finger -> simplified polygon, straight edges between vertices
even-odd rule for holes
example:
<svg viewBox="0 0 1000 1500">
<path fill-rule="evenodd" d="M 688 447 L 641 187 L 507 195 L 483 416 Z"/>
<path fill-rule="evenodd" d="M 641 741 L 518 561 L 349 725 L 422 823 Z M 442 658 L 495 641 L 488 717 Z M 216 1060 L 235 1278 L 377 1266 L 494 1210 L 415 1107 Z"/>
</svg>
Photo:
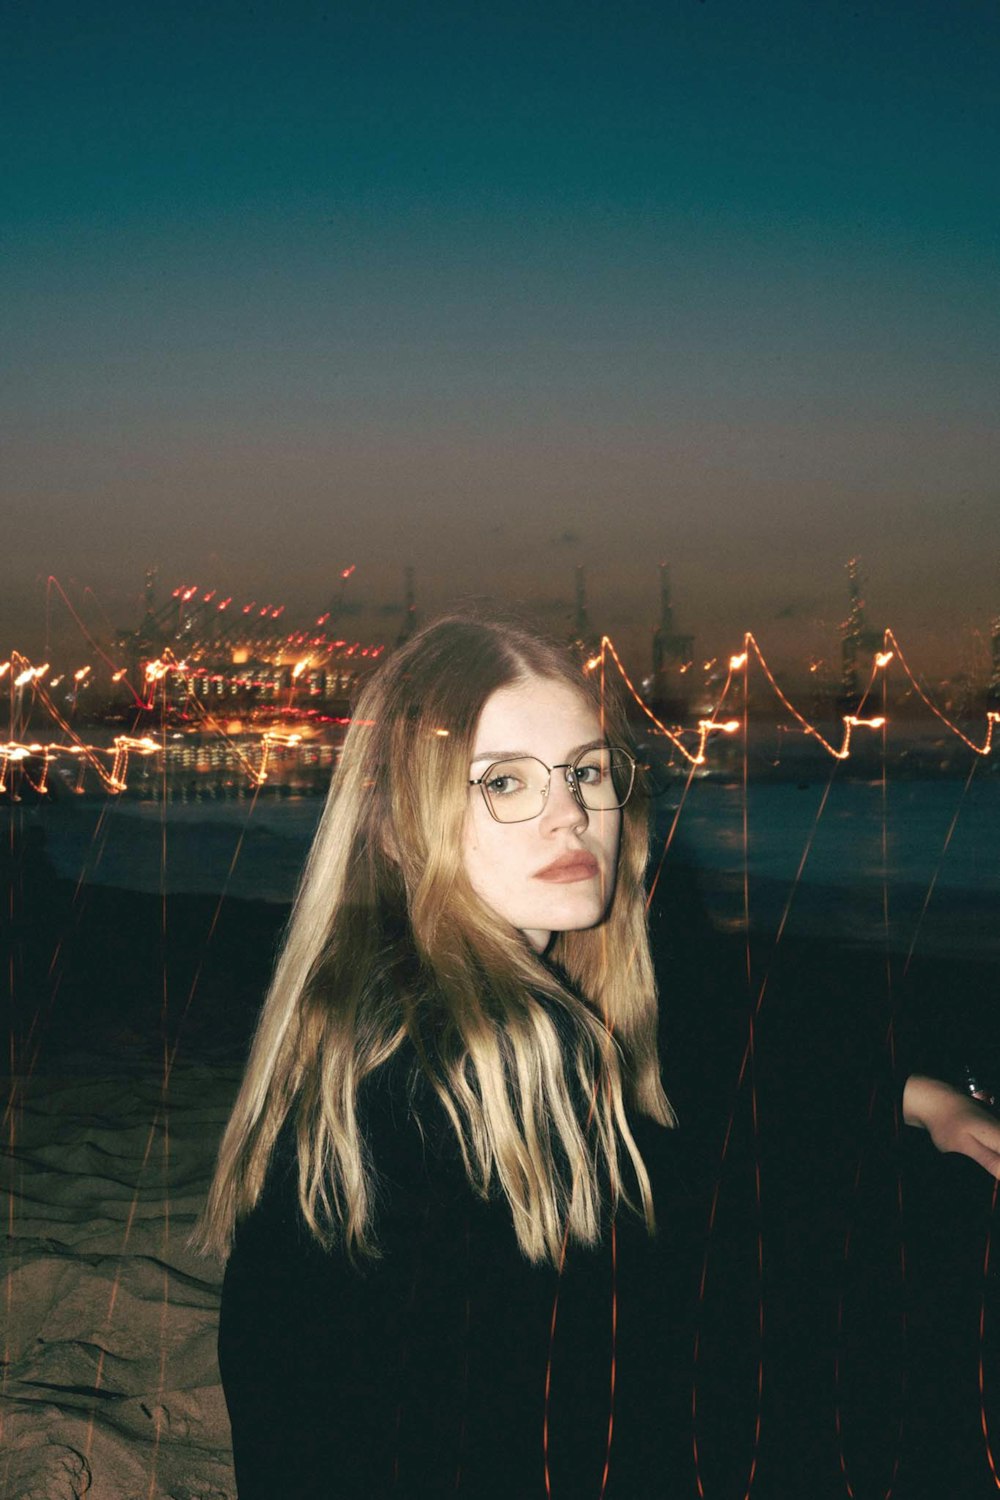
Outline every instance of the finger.
<svg viewBox="0 0 1000 1500">
<path fill-rule="evenodd" d="M 961 1143 L 954 1148 L 974 1161 L 994 1177 L 1000 1179 L 1000 1149 L 996 1149 L 978 1139 L 974 1136 L 966 1136 Z"/>
</svg>

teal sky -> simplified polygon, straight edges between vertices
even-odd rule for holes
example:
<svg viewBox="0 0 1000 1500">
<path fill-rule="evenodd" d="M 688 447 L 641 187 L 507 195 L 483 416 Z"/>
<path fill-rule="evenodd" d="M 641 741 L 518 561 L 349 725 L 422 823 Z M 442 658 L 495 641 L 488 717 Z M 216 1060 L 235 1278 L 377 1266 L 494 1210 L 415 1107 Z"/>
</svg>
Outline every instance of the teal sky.
<svg viewBox="0 0 1000 1500">
<path fill-rule="evenodd" d="M 326 607 L 339 569 L 353 562 L 358 603 L 398 600 L 403 566 L 411 563 L 427 610 L 468 592 L 542 600 L 556 620 L 584 563 L 595 620 L 639 644 L 656 611 L 656 562 L 668 559 L 683 620 L 712 651 L 749 625 L 779 653 L 829 647 L 844 609 L 843 562 L 862 555 L 874 623 L 890 622 L 929 663 L 958 661 L 1000 608 L 998 203 L 1000 8 L 983 0 L 798 0 L 495 4 L 56 4 L 9 9 L 3 60 L 5 519 L 0 561 L 0 648 L 36 649 L 50 572 L 80 599 L 89 584 L 114 618 L 129 618 L 148 562 L 167 583 L 197 582 L 302 608 Z"/>
</svg>

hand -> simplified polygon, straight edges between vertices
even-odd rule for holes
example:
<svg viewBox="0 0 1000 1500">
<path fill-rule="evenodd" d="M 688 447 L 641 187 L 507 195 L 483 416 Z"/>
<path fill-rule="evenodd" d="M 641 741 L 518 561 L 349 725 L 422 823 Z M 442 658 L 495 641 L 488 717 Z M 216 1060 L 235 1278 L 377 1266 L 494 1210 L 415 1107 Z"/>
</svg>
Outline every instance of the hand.
<svg viewBox="0 0 1000 1500">
<path fill-rule="evenodd" d="M 995 1177 L 1000 1177 L 1000 1121 L 968 1095 L 942 1081 L 918 1075 L 911 1075 L 906 1082 L 903 1095 L 903 1116 L 905 1123 L 926 1129 L 938 1150 L 946 1153 L 957 1152 L 968 1156 Z"/>
</svg>

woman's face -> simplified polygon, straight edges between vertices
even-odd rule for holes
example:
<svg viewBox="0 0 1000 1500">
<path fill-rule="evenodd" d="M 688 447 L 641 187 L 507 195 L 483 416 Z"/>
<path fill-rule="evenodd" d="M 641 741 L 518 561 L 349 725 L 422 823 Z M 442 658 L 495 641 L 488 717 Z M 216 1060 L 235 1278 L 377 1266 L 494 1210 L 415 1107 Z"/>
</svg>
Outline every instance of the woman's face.
<svg viewBox="0 0 1000 1500">
<path fill-rule="evenodd" d="M 594 927 L 606 915 L 614 890 L 621 825 L 621 810 L 588 811 L 579 804 L 567 784 L 565 771 L 555 770 L 542 811 L 530 821 L 503 824 L 492 817 L 480 787 L 470 787 L 463 851 L 466 872 L 477 895 L 492 911 L 522 931 L 536 951 L 544 951 L 553 933 Z M 494 761 L 530 755 L 550 767 L 570 763 L 582 749 L 605 741 L 597 713 L 586 697 L 561 680 L 531 676 L 494 692 L 483 706 L 474 743 L 469 779 L 480 778 Z"/>
</svg>

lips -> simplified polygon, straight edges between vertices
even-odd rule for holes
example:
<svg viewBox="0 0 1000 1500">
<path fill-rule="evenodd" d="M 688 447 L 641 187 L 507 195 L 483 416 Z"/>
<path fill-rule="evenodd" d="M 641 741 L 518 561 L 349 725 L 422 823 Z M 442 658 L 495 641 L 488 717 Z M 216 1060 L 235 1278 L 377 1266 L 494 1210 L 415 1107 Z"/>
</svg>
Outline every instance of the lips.
<svg viewBox="0 0 1000 1500">
<path fill-rule="evenodd" d="M 562 856 L 535 873 L 534 878 L 555 883 L 566 883 L 594 878 L 599 872 L 598 862 L 594 856 L 584 851 L 573 851 Z"/>
</svg>

